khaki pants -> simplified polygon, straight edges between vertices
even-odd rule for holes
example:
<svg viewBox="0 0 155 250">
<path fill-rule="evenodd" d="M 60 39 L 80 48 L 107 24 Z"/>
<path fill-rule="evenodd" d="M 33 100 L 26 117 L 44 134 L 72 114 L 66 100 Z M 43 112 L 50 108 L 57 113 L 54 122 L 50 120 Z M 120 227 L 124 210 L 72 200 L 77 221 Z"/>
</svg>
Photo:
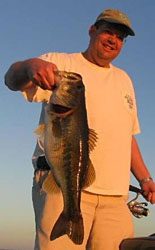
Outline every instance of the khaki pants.
<svg viewBox="0 0 155 250">
<path fill-rule="evenodd" d="M 127 197 L 121 196 L 106 196 L 93 194 L 86 192 L 82 192 L 81 205 L 81 209 L 83 217 L 84 223 L 84 240 L 82 245 L 76 245 L 69 239 L 67 235 L 60 237 L 54 241 L 50 241 L 49 238 L 52 229 L 56 221 L 62 210 L 63 204 L 62 198 L 61 194 L 46 194 L 41 188 L 43 181 L 47 175 L 48 171 L 39 171 L 35 174 L 32 193 L 33 197 L 33 202 L 35 214 L 36 228 L 35 250 L 103 250 L 118 250 L 120 243 L 124 238 L 133 237 L 133 224 L 130 212 L 126 204 Z"/>
</svg>

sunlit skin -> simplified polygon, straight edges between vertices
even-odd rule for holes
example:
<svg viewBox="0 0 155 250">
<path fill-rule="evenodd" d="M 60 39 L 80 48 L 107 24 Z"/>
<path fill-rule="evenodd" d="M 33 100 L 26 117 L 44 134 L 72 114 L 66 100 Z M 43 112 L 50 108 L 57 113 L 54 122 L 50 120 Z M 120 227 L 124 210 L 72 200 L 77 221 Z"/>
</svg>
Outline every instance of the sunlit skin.
<svg viewBox="0 0 155 250">
<path fill-rule="evenodd" d="M 95 64 L 99 66 L 108 68 L 111 62 L 112 61 L 118 56 L 123 46 L 123 42 L 126 35 L 121 29 L 116 28 L 114 24 L 108 23 L 104 23 L 96 29 L 96 25 L 92 25 L 89 30 L 90 40 L 90 42 L 88 48 L 83 54 L 86 59 Z"/>
</svg>

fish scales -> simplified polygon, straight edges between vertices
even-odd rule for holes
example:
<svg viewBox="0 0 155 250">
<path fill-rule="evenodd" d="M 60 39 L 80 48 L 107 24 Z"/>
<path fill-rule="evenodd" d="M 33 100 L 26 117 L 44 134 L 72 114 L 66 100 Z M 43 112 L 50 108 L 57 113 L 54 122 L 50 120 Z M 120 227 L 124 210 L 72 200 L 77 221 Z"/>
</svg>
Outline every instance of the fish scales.
<svg viewBox="0 0 155 250">
<path fill-rule="evenodd" d="M 69 72 L 58 71 L 55 76 L 56 85 L 53 91 L 49 102 L 46 108 L 44 139 L 44 150 L 46 159 L 50 167 L 53 176 L 62 193 L 63 199 L 63 210 L 56 222 L 51 232 L 50 239 L 53 240 L 65 234 L 76 244 L 82 244 L 84 236 L 84 229 L 83 220 L 80 207 L 81 191 L 86 179 L 89 162 L 89 147 L 88 143 L 89 137 L 89 132 L 87 120 L 87 115 L 85 103 L 85 89 L 80 75 L 75 73 Z M 44 185 L 45 189 L 48 190 L 48 185 L 52 185 L 50 177 L 46 179 Z M 91 147 L 92 149 L 95 144 L 92 138 Z M 92 136 L 95 138 L 95 132 Z"/>
</svg>

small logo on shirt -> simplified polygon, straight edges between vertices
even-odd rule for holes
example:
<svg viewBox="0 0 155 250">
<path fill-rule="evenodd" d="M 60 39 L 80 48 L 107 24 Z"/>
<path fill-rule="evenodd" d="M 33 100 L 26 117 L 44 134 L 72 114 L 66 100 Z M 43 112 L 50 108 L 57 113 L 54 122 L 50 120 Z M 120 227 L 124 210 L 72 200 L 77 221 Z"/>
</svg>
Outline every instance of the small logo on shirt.
<svg viewBox="0 0 155 250">
<path fill-rule="evenodd" d="M 133 108 L 133 101 L 132 97 L 128 94 L 127 94 L 123 97 L 125 98 L 128 105 L 131 111 Z"/>
</svg>

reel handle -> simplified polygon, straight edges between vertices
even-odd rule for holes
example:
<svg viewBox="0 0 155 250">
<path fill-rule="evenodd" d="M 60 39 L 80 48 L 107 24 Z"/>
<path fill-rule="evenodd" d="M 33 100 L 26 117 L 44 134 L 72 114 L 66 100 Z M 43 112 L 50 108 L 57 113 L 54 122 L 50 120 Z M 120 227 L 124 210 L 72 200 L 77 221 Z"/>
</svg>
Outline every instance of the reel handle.
<svg viewBox="0 0 155 250">
<path fill-rule="evenodd" d="M 146 202 L 138 202 L 136 201 L 140 194 L 143 195 L 143 191 L 140 189 L 131 185 L 129 187 L 129 191 L 134 192 L 136 193 L 136 197 L 129 202 L 128 201 L 128 206 L 131 212 L 134 216 L 138 218 L 142 218 L 144 216 L 148 216 L 149 212 L 149 209 L 148 209 L 144 207 L 148 205 L 148 203 Z"/>
</svg>

